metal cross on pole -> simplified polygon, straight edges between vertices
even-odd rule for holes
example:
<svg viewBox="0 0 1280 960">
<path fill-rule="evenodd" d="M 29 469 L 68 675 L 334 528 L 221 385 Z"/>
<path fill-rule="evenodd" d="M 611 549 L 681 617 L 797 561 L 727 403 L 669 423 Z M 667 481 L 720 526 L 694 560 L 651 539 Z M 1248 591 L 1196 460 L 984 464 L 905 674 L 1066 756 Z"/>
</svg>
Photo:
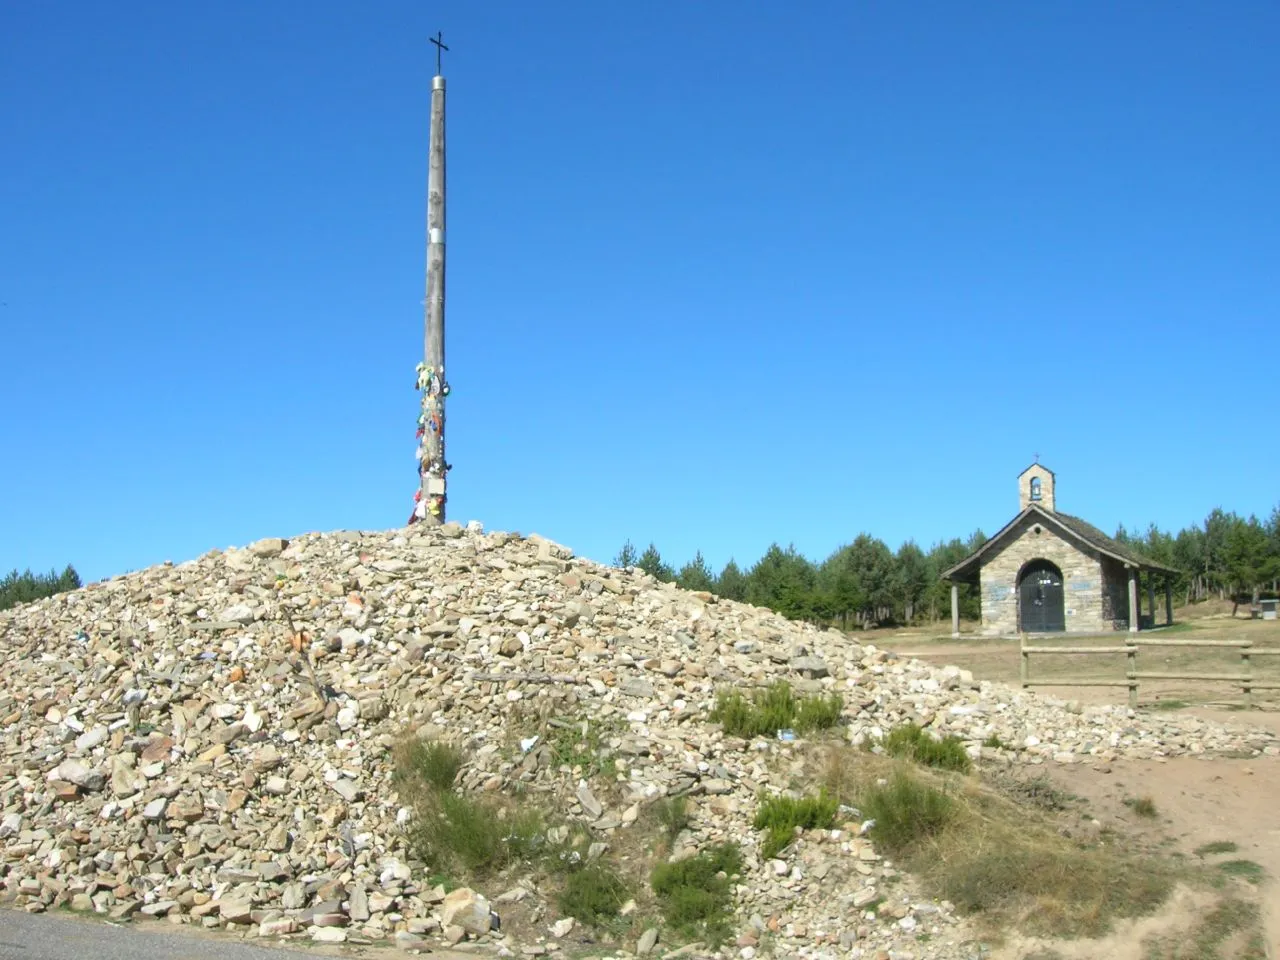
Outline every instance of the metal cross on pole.
<svg viewBox="0 0 1280 960">
<path fill-rule="evenodd" d="M 443 44 L 442 39 L 442 32 L 438 31 L 437 36 L 433 38 L 429 38 L 429 42 L 433 44 L 437 47 L 437 66 L 436 75 L 441 75 L 441 59 L 442 51 L 446 53 L 449 49 L 448 46 Z"/>
</svg>

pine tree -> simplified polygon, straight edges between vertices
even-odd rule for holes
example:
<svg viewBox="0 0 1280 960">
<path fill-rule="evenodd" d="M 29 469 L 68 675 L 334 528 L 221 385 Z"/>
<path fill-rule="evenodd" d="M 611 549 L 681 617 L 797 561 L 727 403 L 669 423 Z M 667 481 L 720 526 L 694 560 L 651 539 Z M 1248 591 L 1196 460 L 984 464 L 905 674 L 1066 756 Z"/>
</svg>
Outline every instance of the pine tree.
<svg viewBox="0 0 1280 960">
<path fill-rule="evenodd" d="M 675 574 L 671 567 L 663 561 L 661 556 L 655 545 L 651 542 L 636 562 L 635 565 L 660 581 L 671 582 L 675 580 Z"/>
<path fill-rule="evenodd" d="M 639 556 L 632 542 L 628 539 L 613 560 L 613 566 L 619 568 L 623 569 L 636 566 L 639 560 Z"/>
<path fill-rule="evenodd" d="M 714 587 L 714 579 L 711 571 L 700 550 L 695 553 L 694 558 L 682 567 L 675 580 L 682 588 L 694 591 L 712 591 Z"/>
<path fill-rule="evenodd" d="M 746 577 L 733 559 L 731 558 L 722 570 L 716 579 L 713 589 L 716 595 L 725 599 L 744 602 L 747 595 L 747 586 Z"/>
</svg>

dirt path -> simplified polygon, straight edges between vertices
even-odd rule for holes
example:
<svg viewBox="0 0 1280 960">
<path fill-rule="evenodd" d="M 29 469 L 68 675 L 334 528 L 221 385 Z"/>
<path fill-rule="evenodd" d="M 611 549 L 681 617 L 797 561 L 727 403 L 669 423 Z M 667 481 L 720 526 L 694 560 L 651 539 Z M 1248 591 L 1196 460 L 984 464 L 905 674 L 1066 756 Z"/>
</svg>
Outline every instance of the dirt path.
<svg viewBox="0 0 1280 960">
<path fill-rule="evenodd" d="M 1043 770 L 1065 790 L 1083 799 L 1092 817 L 1149 847 L 1183 855 L 1191 862 L 1218 864 L 1228 861 L 1252 861 L 1266 873 L 1256 890 L 1266 930 L 1268 957 L 1280 957 L 1280 757 L 1263 757 L 1247 760 L 1184 757 L 1158 761 L 1117 761 L 1105 766 L 1047 764 Z M 1070 960 L 1103 957 L 1119 960 L 1141 960 L 1149 955 L 1142 942 L 1154 934 L 1167 938 L 1187 933 L 1211 906 L 1213 894 L 1202 890 L 1180 889 L 1164 910 L 1155 916 L 1119 924 L 1106 940 L 1042 943 L 1014 938 L 992 960 L 1019 960 L 1026 957 L 1054 956 Z M 904 637 L 900 643 L 882 643 L 902 656 L 917 656 L 934 664 L 950 663 L 972 670 L 977 678 L 1017 684 L 1019 659 L 1017 642 L 953 641 Z M 1179 711 L 1221 724 L 1259 726 L 1280 733 L 1280 697 L 1274 691 L 1263 695 L 1264 709 L 1228 710 L 1205 704 L 1212 696 L 1238 701 L 1240 692 L 1199 685 L 1144 682 L 1141 693 L 1145 705 L 1160 699 L 1197 704 Z M 1110 667 L 1063 655 L 1033 668 L 1042 677 L 1104 675 Z M 1040 687 L 1037 693 L 1090 703 L 1123 703 L 1124 692 L 1106 688 Z M 1181 662 L 1191 655 L 1167 651 L 1148 655 L 1155 669 L 1225 669 L 1205 653 L 1203 663 Z M 1250 625 L 1248 638 L 1273 647 L 1280 638 L 1275 624 Z M 1155 818 L 1143 818 L 1124 801 L 1149 796 L 1157 808 Z M 1256 678 L 1280 669 L 1280 657 L 1257 660 Z M 1197 855 L 1207 844 L 1235 844 L 1235 849 Z M 1236 624 L 1227 624 L 1233 638 L 1245 634 Z"/>
</svg>

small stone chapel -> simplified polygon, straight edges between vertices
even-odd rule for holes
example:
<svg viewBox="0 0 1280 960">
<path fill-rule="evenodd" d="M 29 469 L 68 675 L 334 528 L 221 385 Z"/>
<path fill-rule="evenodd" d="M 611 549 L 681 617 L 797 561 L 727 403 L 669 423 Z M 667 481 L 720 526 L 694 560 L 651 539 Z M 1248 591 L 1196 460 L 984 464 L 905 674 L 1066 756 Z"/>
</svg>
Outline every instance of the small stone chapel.
<svg viewBox="0 0 1280 960">
<path fill-rule="evenodd" d="M 1100 633 L 1115 630 L 1135 632 L 1155 626 L 1157 581 L 1165 590 L 1165 621 L 1172 624 L 1172 582 L 1178 571 L 1147 559 L 1085 521 L 1057 510 L 1054 472 L 1035 462 L 1018 476 L 1020 513 L 969 557 L 942 573 L 942 579 L 951 583 L 952 636 L 959 637 L 958 585 L 966 582 L 980 587 L 981 634 L 991 636 L 1009 636 L 1026 633 Z M 1144 585 L 1147 599 L 1145 612 L 1140 603 Z"/>
</svg>

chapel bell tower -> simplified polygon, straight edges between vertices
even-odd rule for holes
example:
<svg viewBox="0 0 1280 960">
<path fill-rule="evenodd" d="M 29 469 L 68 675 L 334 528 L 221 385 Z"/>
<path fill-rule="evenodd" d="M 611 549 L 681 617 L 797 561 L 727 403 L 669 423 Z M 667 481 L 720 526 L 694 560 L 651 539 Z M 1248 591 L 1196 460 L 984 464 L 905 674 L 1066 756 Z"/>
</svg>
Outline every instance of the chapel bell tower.
<svg viewBox="0 0 1280 960">
<path fill-rule="evenodd" d="M 1051 513 L 1055 511 L 1055 480 L 1053 472 L 1037 462 L 1030 466 L 1019 475 L 1020 510 L 1024 510 L 1033 505 Z"/>
</svg>

